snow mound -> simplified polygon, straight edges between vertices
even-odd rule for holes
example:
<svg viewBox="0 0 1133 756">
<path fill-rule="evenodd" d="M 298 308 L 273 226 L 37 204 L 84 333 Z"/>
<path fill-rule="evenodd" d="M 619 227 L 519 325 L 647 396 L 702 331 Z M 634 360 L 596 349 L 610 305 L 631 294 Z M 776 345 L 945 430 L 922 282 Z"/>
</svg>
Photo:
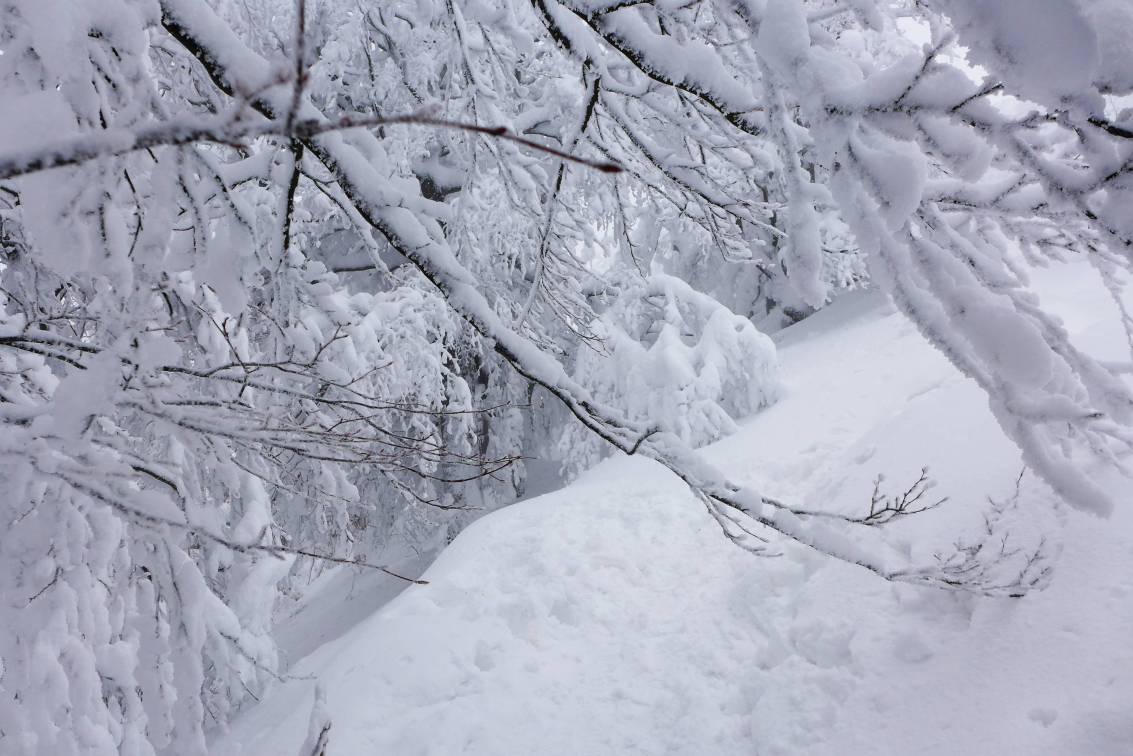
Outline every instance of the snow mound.
<svg viewBox="0 0 1133 756">
<path fill-rule="evenodd" d="M 758 559 L 731 546 L 678 479 L 654 463 L 624 456 L 599 465 L 567 488 L 492 514 L 465 530 L 424 575 L 430 584 L 409 588 L 380 611 L 294 665 L 286 681 L 213 744 L 219 754 L 296 754 L 306 739 L 317 681 L 327 692 L 318 717 L 330 717 L 329 754 L 924 754 L 1133 754 L 1133 506 L 1122 507 L 1107 521 L 1060 509 L 1043 485 L 1025 475 L 1021 491 L 1033 524 L 1062 544 L 1062 557 L 1049 589 L 1021 600 L 976 598 L 886 583 L 863 571 L 794 547 L 779 559 Z M 896 484 L 928 464 L 950 504 L 896 528 L 890 542 L 926 559 L 958 531 L 977 526 L 988 497 L 1010 496 L 1021 468 L 1018 453 L 999 431 L 979 390 L 962 378 L 874 294 L 851 296 L 785 333 L 779 347 L 786 395 L 707 452 L 733 476 L 806 506 L 852 511 L 868 503 L 874 477 L 883 470 Z M 1103 316 L 1078 310 L 1066 322 L 1102 352 L 1120 336 L 1096 325 Z"/>
</svg>

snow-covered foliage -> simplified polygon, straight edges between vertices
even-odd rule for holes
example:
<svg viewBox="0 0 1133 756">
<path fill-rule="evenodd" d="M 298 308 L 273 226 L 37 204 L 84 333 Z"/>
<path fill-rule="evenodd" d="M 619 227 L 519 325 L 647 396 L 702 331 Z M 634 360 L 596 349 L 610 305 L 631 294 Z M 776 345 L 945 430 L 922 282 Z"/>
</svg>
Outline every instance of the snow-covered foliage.
<svg viewBox="0 0 1133 756">
<path fill-rule="evenodd" d="M 1076 508 L 1105 514 L 1113 498 L 1093 482 L 1099 466 L 1120 466 L 1132 443 L 1133 397 L 1120 372 L 1081 351 L 1028 287 L 1028 268 L 1066 256 L 1087 258 L 1115 297 L 1133 349 L 1133 320 L 1119 297 L 1133 257 L 1133 123 L 1124 107 L 1133 19 L 1117 0 L 1043 0 L 1034 14 L 1029 3 L 705 0 L 694 4 L 540 0 L 363 0 L 10 0 L 0 6 L 0 474 L 0 592 L 6 624 L 0 638 L 0 751 L 204 752 L 204 735 L 278 674 L 270 632 L 273 600 L 302 564 L 373 559 L 391 541 L 428 551 L 442 546 L 473 516 L 522 494 L 524 453 L 551 445 L 562 428 L 534 417 L 534 397 L 552 399 L 604 447 L 657 459 L 691 487 L 730 539 L 752 551 L 769 552 L 784 537 L 895 580 L 996 594 L 1021 590 L 992 580 L 987 562 L 896 565 L 877 553 L 872 514 L 830 515 L 766 496 L 719 473 L 694 448 L 774 397 L 774 353 L 746 318 L 769 330 L 804 317 L 870 277 L 959 369 L 985 389 L 996 417 L 1034 472 Z"/>
<path fill-rule="evenodd" d="M 748 321 L 673 276 L 657 273 L 642 281 L 631 280 L 592 328 L 605 345 L 605 351 L 581 349 L 572 369 L 578 380 L 593 396 L 620 407 L 632 421 L 652 425 L 657 432 L 671 433 L 690 446 L 699 447 L 735 432 L 736 420 L 747 416 L 777 399 L 779 379 L 774 345 Z M 572 475 L 591 466 L 602 457 L 605 445 L 577 422 L 569 422 L 557 441 L 559 456 Z"/>
</svg>

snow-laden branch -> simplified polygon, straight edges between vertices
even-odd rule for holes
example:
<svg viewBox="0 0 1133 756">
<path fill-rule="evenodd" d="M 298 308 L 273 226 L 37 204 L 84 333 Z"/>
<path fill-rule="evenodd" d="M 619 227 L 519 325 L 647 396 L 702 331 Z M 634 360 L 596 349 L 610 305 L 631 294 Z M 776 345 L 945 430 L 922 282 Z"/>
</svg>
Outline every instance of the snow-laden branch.
<svg viewBox="0 0 1133 756">
<path fill-rule="evenodd" d="M 734 483 L 678 438 L 625 418 L 621 413 L 594 400 L 566 371 L 556 359 L 505 323 L 479 290 L 474 276 L 458 262 L 439 227 L 406 210 L 415 201 L 402 195 L 399 187 L 383 180 L 373 161 L 364 159 L 355 145 L 337 135 L 319 134 L 305 140 L 307 147 L 333 176 L 363 218 L 442 292 L 447 303 L 488 342 L 522 376 L 550 392 L 586 427 L 617 449 L 646 456 L 664 465 L 706 501 L 713 515 L 738 527 L 762 526 L 822 553 L 863 567 L 886 579 L 904 581 L 909 573 L 889 566 L 882 556 L 857 544 L 824 519 Z M 246 48 L 200 0 L 162 0 L 164 27 L 196 56 L 217 84 L 231 91 L 233 74 L 220 61 L 240 61 L 244 76 L 268 69 L 268 63 Z M 267 91 L 251 104 L 271 119 L 283 107 L 282 96 Z M 934 584 L 930 573 L 917 572 L 917 582 L 948 588 L 964 588 L 944 578 Z M 842 526 L 870 531 L 869 525 L 849 517 L 839 518 Z M 721 523 L 730 538 L 744 545 L 745 538 Z M 313 105 L 305 103 L 303 113 L 311 113 Z M 381 154 L 376 144 L 368 154 Z"/>
<path fill-rule="evenodd" d="M 174 122 L 152 124 L 136 128 L 112 128 L 86 133 L 55 144 L 50 144 L 17 153 L 0 154 L 0 180 L 6 180 L 48 169 L 79 165 L 96 159 L 117 157 L 134 152 L 162 147 L 209 143 L 240 147 L 252 139 L 268 136 L 305 140 L 334 132 L 356 129 L 373 129 L 386 126 L 407 125 L 464 131 L 504 140 L 606 173 L 618 173 L 622 168 L 614 162 L 598 161 L 572 154 L 513 133 L 505 127 L 473 124 L 436 117 L 429 109 L 416 112 L 389 116 L 346 115 L 330 118 L 267 118 L 254 121 L 228 116 L 204 118 L 179 117 Z"/>
</svg>

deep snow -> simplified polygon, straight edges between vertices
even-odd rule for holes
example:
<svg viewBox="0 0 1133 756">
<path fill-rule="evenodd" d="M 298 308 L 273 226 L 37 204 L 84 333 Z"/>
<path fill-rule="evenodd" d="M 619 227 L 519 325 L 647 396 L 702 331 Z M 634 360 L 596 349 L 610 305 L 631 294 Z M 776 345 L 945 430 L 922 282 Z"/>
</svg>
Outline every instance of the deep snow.
<svg viewBox="0 0 1133 756">
<path fill-rule="evenodd" d="M 754 557 L 727 543 L 710 517 L 674 476 L 648 460 L 623 457 L 606 461 L 569 486 L 487 516 L 462 533 L 424 574 L 430 585 L 412 587 L 358 624 L 334 599 L 314 599 L 282 633 L 296 655 L 330 639 L 291 667 L 290 679 L 245 713 L 213 747 L 220 754 L 297 754 L 306 736 L 316 678 L 327 689 L 331 754 L 807 754 L 1133 755 L 1133 504 L 1122 480 L 1103 479 L 1125 504 L 1108 521 L 1064 510 L 1030 474 L 1022 480 L 1028 527 L 1040 528 L 1063 550 L 1049 589 L 1021 600 L 980 598 L 885 582 L 869 573 L 794 546 L 776 559 Z M 778 403 L 743 422 L 738 433 L 708 448 L 709 457 L 736 479 L 806 507 L 855 511 L 867 506 L 874 476 L 884 471 L 891 487 L 905 487 L 928 464 L 948 505 L 893 527 L 889 540 L 922 560 L 979 522 L 988 497 L 1007 498 L 1021 469 L 1018 453 L 998 429 L 978 388 L 961 376 L 875 293 L 858 293 L 784 333 L 779 340 L 786 393 Z M 1085 271 L 1068 269 L 1046 273 L 1042 282 L 1082 345 L 1106 358 L 1122 358 L 1112 315 Z M 393 590 L 374 586 L 380 599 Z"/>
</svg>

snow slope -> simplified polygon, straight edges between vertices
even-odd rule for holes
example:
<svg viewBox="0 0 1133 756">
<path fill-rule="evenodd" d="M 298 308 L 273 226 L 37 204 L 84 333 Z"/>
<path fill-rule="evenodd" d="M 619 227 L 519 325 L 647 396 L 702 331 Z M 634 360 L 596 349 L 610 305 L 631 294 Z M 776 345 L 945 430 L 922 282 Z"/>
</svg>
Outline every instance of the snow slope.
<svg viewBox="0 0 1133 756">
<path fill-rule="evenodd" d="M 414 587 L 294 665 L 289 679 L 213 744 L 221 754 L 297 754 L 307 732 L 316 678 L 325 686 L 331 719 L 330 754 L 944 754 L 993 755 L 1133 754 L 1133 500 L 1107 521 L 1061 510 L 1042 484 L 1025 475 L 1021 492 L 1033 522 L 1063 549 L 1049 589 L 1021 600 L 977 598 L 887 583 L 860 569 L 793 547 L 778 559 L 756 558 L 733 547 L 679 481 L 653 462 L 623 457 L 605 462 L 566 488 L 489 515 L 466 530 L 424 574 L 430 585 Z M 866 506 L 877 472 L 903 488 L 928 464 L 948 505 L 894 529 L 889 542 L 923 559 L 964 529 L 977 527 L 987 498 L 1010 496 L 1021 468 L 1018 454 L 997 428 L 978 389 L 960 376 L 876 295 L 853 295 L 782 335 L 780 356 L 789 390 L 780 402 L 746 421 L 737 434 L 707 449 L 709 456 L 731 474 L 804 506 L 852 511 Z M 1103 357 L 1120 342 L 1105 302 L 1075 270 L 1047 275 L 1072 331 Z"/>
</svg>

